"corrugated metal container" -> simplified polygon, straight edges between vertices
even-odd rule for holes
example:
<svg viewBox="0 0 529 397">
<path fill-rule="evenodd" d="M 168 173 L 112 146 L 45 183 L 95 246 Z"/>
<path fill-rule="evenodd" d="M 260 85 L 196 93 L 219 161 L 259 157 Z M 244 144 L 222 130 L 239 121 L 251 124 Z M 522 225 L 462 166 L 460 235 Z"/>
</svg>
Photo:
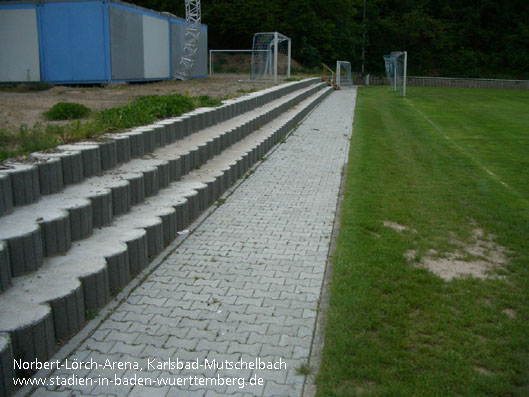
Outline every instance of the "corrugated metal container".
<svg viewBox="0 0 529 397">
<path fill-rule="evenodd" d="M 0 3 L 0 82 L 15 82 L 84 83 L 99 83 L 115 81 L 138 81 L 172 79 L 178 70 L 185 32 L 185 20 L 122 2 L 97 0 L 77 1 L 44 0 L 31 2 L 17 1 L 5 1 Z M 194 78 L 207 77 L 207 26 L 201 25 L 198 50 L 190 77 Z"/>
</svg>

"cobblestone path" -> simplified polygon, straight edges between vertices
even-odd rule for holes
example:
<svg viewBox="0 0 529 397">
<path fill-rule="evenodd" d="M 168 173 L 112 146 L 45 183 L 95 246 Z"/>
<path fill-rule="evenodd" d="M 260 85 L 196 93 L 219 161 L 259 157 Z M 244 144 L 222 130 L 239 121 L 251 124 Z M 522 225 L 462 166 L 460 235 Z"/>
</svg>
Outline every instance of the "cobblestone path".
<svg viewBox="0 0 529 397">
<path fill-rule="evenodd" d="M 108 316 L 68 359 L 73 369 L 60 369 L 51 375 L 60 379 L 92 379 L 84 385 L 40 387 L 34 395 L 201 396 L 229 395 L 298 396 L 303 392 L 304 375 L 300 374 L 309 357 L 333 225 L 342 169 L 347 160 L 348 142 L 351 134 L 356 89 L 333 92 L 282 144 L 213 212 Z"/>
</svg>

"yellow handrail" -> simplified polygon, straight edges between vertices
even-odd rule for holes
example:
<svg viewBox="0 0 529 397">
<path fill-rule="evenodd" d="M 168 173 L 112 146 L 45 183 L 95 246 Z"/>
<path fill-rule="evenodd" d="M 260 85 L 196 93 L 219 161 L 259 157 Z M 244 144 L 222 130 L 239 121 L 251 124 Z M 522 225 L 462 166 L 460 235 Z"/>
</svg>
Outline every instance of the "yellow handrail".
<svg viewBox="0 0 529 397">
<path fill-rule="evenodd" d="M 326 64 L 322 63 L 323 70 L 322 71 L 322 80 L 326 81 L 331 87 L 332 85 L 336 91 L 340 88 L 336 85 L 336 75 L 334 71 L 329 67 Z"/>
</svg>

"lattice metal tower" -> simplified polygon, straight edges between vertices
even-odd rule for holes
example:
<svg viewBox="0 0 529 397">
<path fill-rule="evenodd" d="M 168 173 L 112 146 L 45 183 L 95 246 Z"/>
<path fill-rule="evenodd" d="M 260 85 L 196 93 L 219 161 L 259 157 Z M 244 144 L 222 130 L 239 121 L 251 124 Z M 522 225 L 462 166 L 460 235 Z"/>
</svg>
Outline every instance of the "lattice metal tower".
<svg viewBox="0 0 529 397">
<path fill-rule="evenodd" d="M 179 66 L 175 76 L 176 79 L 184 80 L 188 77 L 193 67 L 198 46 L 198 41 L 200 33 L 201 11 L 201 4 L 200 0 L 185 0 L 186 16 L 186 30 L 184 40 L 184 45 Z"/>
</svg>

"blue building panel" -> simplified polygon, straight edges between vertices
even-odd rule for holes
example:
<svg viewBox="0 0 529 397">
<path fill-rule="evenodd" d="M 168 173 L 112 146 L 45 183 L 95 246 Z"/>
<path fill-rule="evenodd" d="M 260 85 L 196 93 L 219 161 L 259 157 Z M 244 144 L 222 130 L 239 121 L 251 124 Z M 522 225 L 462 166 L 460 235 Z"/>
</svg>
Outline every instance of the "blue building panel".
<svg viewBox="0 0 529 397">
<path fill-rule="evenodd" d="M 40 7 L 41 50 L 45 55 L 41 70 L 42 80 L 49 82 L 102 82 L 110 80 L 109 72 L 108 25 L 108 16 L 107 6 L 102 2 L 58 2 L 56 3 L 43 3 Z"/>
<path fill-rule="evenodd" d="M 8 60 L 0 63 L 0 82 L 39 81 L 64 84 L 102 83 L 114 81 L 138 81 L 172 79 L 180 61 L 186 26 L 186 20 L 116 0 L 0 0 L 0 59 Z M 207 27 L 201 24 L 201 32 L 196 60 L 190 77 L 206 77 L 207 65 Z"/>
</svg>

